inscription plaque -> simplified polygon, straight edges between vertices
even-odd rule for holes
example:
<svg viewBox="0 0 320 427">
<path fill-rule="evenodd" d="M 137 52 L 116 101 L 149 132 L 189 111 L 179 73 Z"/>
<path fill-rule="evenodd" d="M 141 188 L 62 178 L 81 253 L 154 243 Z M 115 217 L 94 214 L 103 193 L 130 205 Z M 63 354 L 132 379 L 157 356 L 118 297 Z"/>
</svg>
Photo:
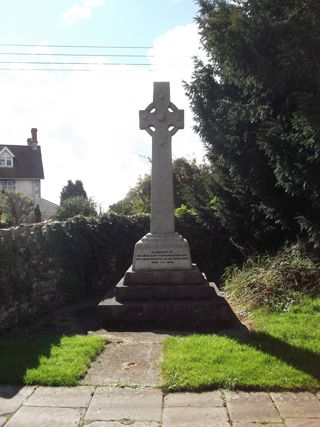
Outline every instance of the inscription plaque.
<svg viewBox="0 0 320 427">
<path fill-rule="evenodd" d="M 169 246 L 167 241 L 164 238 L 163 242 L 168 244 L 164 246 L 157 244 L 162 242 L 155 242 L 151 237 L 149 242 L 145 236 L 142 243 L 141 241 L 136 244 L 134 258 L 134 269 L 176 269 L 189 269 L 191 265 L 191 261 L 189 247 L 186 241 L 180 237 L 176 237 L 176 241 L 172 239 L 171 243 L 174 243 Z"/>
<path fill-rule="evenodd" d="M 145 262 L 150 262 L 154 265 L 164 265 L 173 264 L 178 261 L 189 261 L 189 257 L 187 252 L 179 252 L 172 249 L 160 249 L 158 250 L 152 250 L 149 252 L 142 252 L 136 254 L 136 261 Z"/>
</svg>

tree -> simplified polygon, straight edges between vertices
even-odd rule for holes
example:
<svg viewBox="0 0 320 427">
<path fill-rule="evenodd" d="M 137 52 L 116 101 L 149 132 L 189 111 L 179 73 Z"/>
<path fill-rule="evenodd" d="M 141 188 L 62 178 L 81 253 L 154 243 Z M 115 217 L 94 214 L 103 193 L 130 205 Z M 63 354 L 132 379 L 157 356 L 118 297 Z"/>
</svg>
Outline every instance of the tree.
<svg viewBox="0 0 320 427">
<path fill-rule="evenodd" d="M 136 185 L 130 189 L 128 193 L 125 198 L 112 205 L 110 205 L 109 210 L 115 213 L 125 215 L 130 215 L 144 213 L 150 213 L 151 203 L 151 174 L 146 174 L 142 177 L 140 176 Z"/>
<path fill-rule="evenodd" d="M 39 205 L 40 204 L 36 204 L 35 208 L 34 209 L 34 221 L 37 223 L 41 222 L 42 218 L 41 215 L 41 211 Z"/>
<path fill-rule="evenodd" d="M 80 215 L 88 217 L 91 216 L 97 216 L 96 206 L 93 200 L 87 198 L 82 196 L 73 196 L 75 197 L 66 198 L 57 209 L 54 219 L 61 221 L 63 221 L 69 218 L 73 218 L 75 216 Z"/>
<path fill-rule="evenodd" d="M 34 207 L 33 200 L 29 197 L 22 193 L 9 191 L 4 193 L 0 196 L 0 211 L 9 215 L 13 225 L 16 225 L 32 220 L 32 215 Z"/>
<path fill-rule="evenodd" d="M 200 206 L 208 205 L 211 197 L 208 190 L 209 166 L 205 165 L 198 165 L 196 160 L 189 161 L 184 158 L 178 158 L 173 161 L 173 177 L 175 204 L 176 207 L 183 205 L 193 208 Z M 110 211 L 120 214 L 129 215 L 143 213 L 150 213 L 151 205 L 151 175 L 147 174 L 143 177 L 139 177 L 137 184 L 131 188 L 125 198 L 110 206 Z"/>
<path fill-rule="evenodd" d="M 209 187 L 211 168 L 208 164 L 198 164 L 196 160 L 189 161 L 184 158 L 178 158 L 173 161 L 173 177 L 174 189 L 175 207 L 178 208 L 183 205 L 187 206 L 187 207 L 196 209 L 199 207 L 208 206 L 212 197 Z"/>
<path fill-rule="evenodd" d="M 63 187 L 60 196 L 60 203 L 61 203 L 68 198 L 71 198 L 76 196 L 80 196 L 86 198 L 87 198 L 87 195 L 85 190 L 84 189 L 83 184 L 81 180 L 76 180 L 74 184 L 72 180 L 68 180 L 68 181 L 67 185 Z"/>
<path fill-rule="evenodd" d="M 320 17 L 320 4 L 318 0 L 240 0 L 231 2 L 226 0 L 199 0 L 200 11 L 197 18 L 203 45 L 209 59 L 208 64 L 197 59 L 191 82 L 186 87 L 196 122 L 196 130 L 206 145 L 208 157 L 213 165 L 212 190 L 219 198 L 217 213 L 235 240 L 241 244 L 259 248 L 268 246 L 299 234 L 307 233 L 316 245 L 320 240 L 320 200 L 319 196 L 320 180 L 320 114 L 318 106 L 320 99 L 320 39 L 319 35 Z"/>
</svg>

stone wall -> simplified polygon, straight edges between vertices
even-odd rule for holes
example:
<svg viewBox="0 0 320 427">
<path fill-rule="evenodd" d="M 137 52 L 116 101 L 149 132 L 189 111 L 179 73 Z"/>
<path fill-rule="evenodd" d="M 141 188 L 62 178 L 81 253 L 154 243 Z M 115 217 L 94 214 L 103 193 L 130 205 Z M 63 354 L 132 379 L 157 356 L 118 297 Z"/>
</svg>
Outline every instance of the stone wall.
<svg viewBox="0 0 320 427">
<path fill-rule="evenodd" d="M 108 288 L 116 283 L 130 264 L 135 240 L 141 237 L 145 229 L 140 232 L 139 220 L 130 219 L 115 223 L 108 217 L 98 220 L 79 217 L 63 223 L 57 222 L 51 222 L 27 226 L 17 227 L 6 230 L 0 230 L 0 332 L 7 330 L 19 323 L 34 319 L 65 304 L 77 301 L 87 297 L 105 292 Z M 118 227 L 122 229 L 122 235 L 127 235 L 128 246 L 131 250 L 123 250 L 124 244 L 114 233 Z M 126 228 L 131 228 L 131 232 L 124 233 Z"/>
<path fill-rule="evenodd" d="M 0 229 L 0 333 L 21 322 L 34 319 L 65 304 L 75 302 L 94 295 L 103 294 L 111 286 L 115 286 L 132 262 L 134 246 L 137 241 L 149 231 L 149 216 L 122 216 L 112 214 L 94 218 L 76 217 L 65 222 L 50 222 L 14 228 L 7 230 Z M 209 280 L 217 280 L 227 265 L 239 260 L 239 254 L 231 244 L 227 235 L 210 211 L 197 216 L 191 215 L 176 219 L 176 229 L 190 244 L 192 259 L 207 276 Z"/>
<path fill-rule="evenodd" d="M 19 322 L 32 319 L 41 313 L 48 311 L 65 303 L 67 295 L 63 293 L 59 292 L 59 283 L 63 274 L 63 270 L 51 254 L 46 255 L 41 239 L 38 240 L 40 235 L 39 226 L 35 227 L 31 227 L 12 228 L 8 230 L 0 230 L 0 258 L 1 262 L 0 281 L 0 331 L 8 329 Z"/>
</svg>

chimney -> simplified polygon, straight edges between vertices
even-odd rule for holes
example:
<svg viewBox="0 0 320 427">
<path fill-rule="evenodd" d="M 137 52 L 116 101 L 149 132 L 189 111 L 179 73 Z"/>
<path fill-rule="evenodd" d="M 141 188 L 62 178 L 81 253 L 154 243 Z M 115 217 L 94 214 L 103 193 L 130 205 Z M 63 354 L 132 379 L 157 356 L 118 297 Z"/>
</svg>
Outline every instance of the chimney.
<svg viewBox="0 0 320 427">
<path fill-rule="evenodd" d="M 31 142 L 32 148 L 33 150 L 37 150 L 37 143 L 38 145 L 37 136 L 37 128 L 32 128 L 31 131 Z M 30 139 L 28 139 L 28 145 L 30 145 L 29 142 Z"/>
</svg>

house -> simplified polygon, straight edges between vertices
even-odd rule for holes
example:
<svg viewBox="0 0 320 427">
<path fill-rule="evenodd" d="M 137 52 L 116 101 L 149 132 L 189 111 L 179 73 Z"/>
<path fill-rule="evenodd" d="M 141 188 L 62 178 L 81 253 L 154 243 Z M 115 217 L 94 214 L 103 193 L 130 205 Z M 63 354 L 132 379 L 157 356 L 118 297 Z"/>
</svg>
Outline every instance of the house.
<svg viewBox="0 0 320 427">
<path fill-rule="evenodd" d="M 41 152 L 41 148 L 38 144 L 36 128 L 31 128 L 31 138 L 27 138 L 27 145 L 8 145 L 0 144 L 0 192 L 7 191 L 15 191 L 23 193 L 33 199 L 34 203 L 39 205 L 42 216 L 42 220 L 48 219 L 53 216 L 57 208 L 57 205 L 41 197 L 41 181 L 44 177 L 43 166 Z"/>
</svg>

